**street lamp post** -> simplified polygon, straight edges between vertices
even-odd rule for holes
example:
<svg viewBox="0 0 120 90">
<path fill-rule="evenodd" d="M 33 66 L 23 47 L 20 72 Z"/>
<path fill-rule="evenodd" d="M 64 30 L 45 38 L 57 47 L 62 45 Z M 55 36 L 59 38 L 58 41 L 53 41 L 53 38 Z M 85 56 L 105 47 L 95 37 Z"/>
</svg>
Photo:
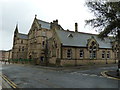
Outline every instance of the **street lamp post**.
<svg viewBox="0 0 120 90">
<path fill-rule="evenodd" d="M 115 65 L 116 63 L 116 52 L 114 52 L 115 54 L 114 53 L 115 59 Z"/>
<path fill-rule="evenodd" d="M 117 40 L 118 42 L 118 67 L 117 72 L 117 76 L 119 76 L 120 66 L 120 30 L 118 30 Z"/>
</svg>

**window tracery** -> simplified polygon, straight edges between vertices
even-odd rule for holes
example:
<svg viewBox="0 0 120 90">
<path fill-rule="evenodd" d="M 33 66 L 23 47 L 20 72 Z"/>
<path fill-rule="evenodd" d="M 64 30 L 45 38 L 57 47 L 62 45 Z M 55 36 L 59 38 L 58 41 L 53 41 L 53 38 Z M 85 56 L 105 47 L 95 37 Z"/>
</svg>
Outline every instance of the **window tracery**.
<svg viewBox="0 0 120 90">
<path fill-rule="evenodd" d="M 113 51 L 115 55 L 115 59 L 119 58 L 118 57 L 118 55 L 119 49 L 120 47 L 119 47 L 117 42 L 113 42 L 113 46 L 111 47 L 113 47 Z"/>
<path fill-rule="evenodd" d="M 92 38 L 88 40 L 88 45 L 87 43 L 89 52 L 90 58 L 91 59 L 96 59 L 97 57 L 97 51 L 99 47 L 98 43 L 97 42 L 93 36 Z"/>
</svg>

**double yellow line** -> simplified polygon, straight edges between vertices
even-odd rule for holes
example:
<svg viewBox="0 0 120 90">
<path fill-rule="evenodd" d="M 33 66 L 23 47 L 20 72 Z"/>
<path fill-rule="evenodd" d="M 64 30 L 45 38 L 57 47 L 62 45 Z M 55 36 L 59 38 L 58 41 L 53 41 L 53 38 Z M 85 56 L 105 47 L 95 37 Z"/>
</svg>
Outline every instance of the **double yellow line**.
<svg viewBox="0 0 120 90">
<path fill-rule="evenodd" d="M 9 79 L 8 78 L 8 77 L 4 75 L 0 75 L 13 89 L 17 89 L 18 88 L 16 84 Z"/>
<path fill-rule="evenodd" d="M 104 71 L 100 73 L 103 75 L 103 76 L 111 79 L 120 80 L 119 78 L 117 78 L 109 76 L 106 74 L 108 71 Z"/>
</svg>

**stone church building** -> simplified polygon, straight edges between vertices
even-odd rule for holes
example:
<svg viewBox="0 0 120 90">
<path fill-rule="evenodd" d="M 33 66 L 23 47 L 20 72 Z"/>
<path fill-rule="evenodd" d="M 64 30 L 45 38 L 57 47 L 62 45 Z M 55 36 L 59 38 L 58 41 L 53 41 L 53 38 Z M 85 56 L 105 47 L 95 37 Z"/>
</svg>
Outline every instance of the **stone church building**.
<svg viewBox="0 0 120 90">
<path fill-rule="evenodd" d="M 117 62 L 118 48 L 118 44 L 114 40 L 112 37 L 108 37 L 103 40 L 102 41 L 99 37 L 98 39 L 98 35 L 94 34 L 79 32 L 78 31 L 78 26 L 76 22 L 75 25 L 75 29 L 74 31 L 64 30 L 61 25 L 58 24 L 58 20 L 55 20 L 52 22 L 51 23 L 37 19 L 36 15 L 28 34 L 25 34 L 19 33 L 18 26 L 16 26 L 14 33 L 13 47 L 12 50 L 12 59 L 31 59 L 33 60 L 35 64 L 48 63 L 54 64 L 62 66 L 73 65 L 95 64 L 104 64 L 115 63 Z"/>
</svg>

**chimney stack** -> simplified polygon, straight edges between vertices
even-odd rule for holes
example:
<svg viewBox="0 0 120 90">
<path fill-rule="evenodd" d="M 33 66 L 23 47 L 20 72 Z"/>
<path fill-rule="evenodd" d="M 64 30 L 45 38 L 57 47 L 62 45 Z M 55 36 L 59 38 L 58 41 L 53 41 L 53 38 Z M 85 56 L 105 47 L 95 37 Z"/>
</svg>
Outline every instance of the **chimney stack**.
<svg viewBox="0 0 120 90">
<path fill-rule="evenodd" d="M 57 25 L 58 25 L 58 19 L 57 19 L 52 22 Z"/>
<path fill-rule="evenodd" d="M 78 32 L 78 23 L 75 23 L 75 32 Z"/>
</svg>

